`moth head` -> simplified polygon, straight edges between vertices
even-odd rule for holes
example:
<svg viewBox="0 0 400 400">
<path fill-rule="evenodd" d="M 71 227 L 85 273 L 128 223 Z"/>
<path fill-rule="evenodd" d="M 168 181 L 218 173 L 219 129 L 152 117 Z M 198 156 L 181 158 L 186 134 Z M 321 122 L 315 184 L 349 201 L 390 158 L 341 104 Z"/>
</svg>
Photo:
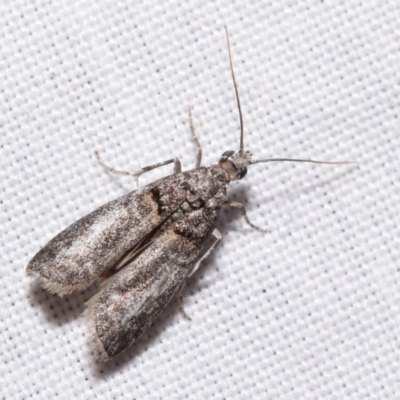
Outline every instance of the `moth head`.
<svg viewBox="0 0 400 400">
<path fill-rule="evenodd" d="M 240 150 L 236 152 L 232 150 L 224 152 L 221 157 L 219 161 L 219 166 L 229 173 L 231 180 L 239 180 L 245 177 L 247 173 L 247 166 L 252 163 L 252 155 L 250 151 L 244 151 Z"/>
</svg>

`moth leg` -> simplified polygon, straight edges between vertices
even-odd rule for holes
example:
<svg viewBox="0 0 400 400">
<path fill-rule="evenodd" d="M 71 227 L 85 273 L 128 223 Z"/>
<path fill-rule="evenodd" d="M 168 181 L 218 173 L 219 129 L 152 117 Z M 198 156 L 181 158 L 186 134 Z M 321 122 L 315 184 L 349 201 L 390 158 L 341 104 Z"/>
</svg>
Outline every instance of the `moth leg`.
<svg viewBox="0 0 400 400">
<path fill-rule="evenodd" d="M 222 235 L 220 231 L 219 230 L 215 228 L 212 233 L 212 236 L 214 236 L 215 240 L 214 242 L 207 251 L 196 263 L 193 267 L 189 270 L 188 277 L 189 278 L 194 275 L 194 274 L 198 269 L 203 261 L 207 258 L 219 243 L 222 239 Z"/>
<path fill-rule="evenodd" d="M 144 173 L 162 166 L 169 164 L 174 163 L 174 174 L 181 173 L 181 164 L 178 158 L 171 159 L 142 168 L 139 170 L 134 172 L 124 171 L 117 170 L 107 165 L 100 156 L 98 152 L 94 151 L 95 155 L 98 161 L 102 167 L 111 172 L 116 174 L 123 175 L 133 176 L 136 180 L 138 186 L 138 180 L 140 176 Z"/>
<path fill-rule="evenodd" d="M 186 278 L 183 282 L 178 294 L 180 303 L 180 310 L 184 317 L 188 319 L 188 320 L 192 320 L 191 319 L 187 314 L 184 309 L 183 304 L 183 298 L 182 293 L 187 284 L 187 283 L 189 279 L 199 268 L 201 264 L 211 253 L 222 239 L 222 235 L 220 231 L 219 230 L 215 228 L 213 231 L 212 235 L 214 236 L 215 240 L 214 242 L 207 251 L 190 269 Z"/>
<path fill-rule="evenodd" d="M 201 163 L 202 155 L 202 148 L 198 139 L 195 133 L 192 116 L 191 110 L 191 106 L 189 106 L 188 109 L 189 122 L 192 139 L 194 142 L 196 146 L 197 150 L 196 161 L 195 168 L 196 168 L 200 167 Z"/>
<path fill-rule="evenodd" d="M 232 207 L 239 208 L 241 211 L 242 215 L 245 219 L 248 225 L 249 225 L 254 229 L 260 232 L 265 233 L 268 231 L 257 226 L 253 224 L 252 224 L 247 216 L 245 206 L 241 203 L 234 201 L 227 201 L 224 203 Z"/>
</svg>

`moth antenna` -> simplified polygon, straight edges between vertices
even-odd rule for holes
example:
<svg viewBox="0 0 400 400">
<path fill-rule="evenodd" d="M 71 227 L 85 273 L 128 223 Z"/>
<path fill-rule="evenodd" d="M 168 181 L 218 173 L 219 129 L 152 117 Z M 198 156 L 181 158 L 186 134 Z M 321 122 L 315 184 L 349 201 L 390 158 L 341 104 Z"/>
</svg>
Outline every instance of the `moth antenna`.
<svg viewBox="0 0 400 400">
<path fill-rule="evenodd" d="M 235 77 L 232 60 L 230 45 L 229 35 L 228 31 L 227 26 L 224 26 L 226 33 L 227 44 L 229 57 L 230 68 L 233 81 L 237 103 L 239 113 L 240 123 L 240 150 L 238 151 L 242 152 L 244 149 L 243 130 L 244 132 L 243 123 L 243 119 L 242 115 L 240 102 L 238 90 Z"/>
<path fill-rule="evenodd" d="M 275 158 L 273 159 L 255 160 L 251 161 L 251 164 L 255 164 L 260 163 L 289 161 L 290 162 L 304 162 L 320 164 L 334 164 L 338 165 L 351 164 L 358 164 L 358 162 L 349 160 L 350 161 L 324 161 L 308 159 L 300 159 L 280 158 Z"/>
</svg>

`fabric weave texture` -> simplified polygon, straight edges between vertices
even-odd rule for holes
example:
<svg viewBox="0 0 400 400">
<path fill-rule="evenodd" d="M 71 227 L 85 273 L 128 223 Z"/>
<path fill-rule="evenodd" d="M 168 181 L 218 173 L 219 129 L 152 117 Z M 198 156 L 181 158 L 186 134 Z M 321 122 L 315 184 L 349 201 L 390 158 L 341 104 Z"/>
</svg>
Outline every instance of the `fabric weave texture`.
<svg viewBox="0 0 400 400">
<path fill-rule="evenodd" d="M 0 340 L 0 399 L 21 399 L 394 399 L 400 399 L 400 160 L 400 3 L 396 1 L 269 1 L 166 1 L 33 1 L 12 0 L 0 3 L 0 174 L 1 217 Z M 92 155 L 95 148 L 112 167 L 130 171 L 177 156 L 186 170 L 195 164 L 195 148 L 190 136 L 187 107 L 192 105 L 195 128 L 203 148 L 203 165 L 214 163 L 224 151 L 239 149 L 239 121 L 228 61 L 224 25 L 229 27 L 233 59 L 242 105 L 246 146 L 257 158 L 287 157 L 358 161 L 356 166 L 275 163 L 250 166 L 246 178 L 231 185 L 229 198 L 244 203 L 251 222 L 268 230 L 265 235 L 250 228 L 237 210 L 224 208 L 217 225 L 224 239 L 195 275 L 184 292 L 185 309 L 192 321 L 188 321 L 180 314 L 178 301 L 173 300 L 153 326 L 127 351 L 104 365 L 94 363 L 88 350 L 83 313 L 86 301 L 97 291 L 96 287 L 62 297 L 50 293 L 25 276 L 24 268 L 33 255 L 62 229 L 106 202 L 135 189 L 135 180 L 105 172 Z M 173 172 L 171 165 L 141 176 L 140 186 Z"/>
</svg>

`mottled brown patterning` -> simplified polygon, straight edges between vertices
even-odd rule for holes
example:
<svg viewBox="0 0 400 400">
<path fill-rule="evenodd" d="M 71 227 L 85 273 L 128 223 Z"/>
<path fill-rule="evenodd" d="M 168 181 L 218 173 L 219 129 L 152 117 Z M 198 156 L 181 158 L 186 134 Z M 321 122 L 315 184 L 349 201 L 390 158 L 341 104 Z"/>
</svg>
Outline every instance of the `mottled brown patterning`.
<svg viewBox="0 0 400 400">
<path fill-rule="evenodd" d="M 108 269 L 113 267 L 122 254 L 135 247 L 139 242 L 172 215 L 185 200 L 186 192 L 179 187 L 182 177 L 170 176 L 149 185 L 142 189 L 130 193 L 106 204 L 73 224 L 54 238 L 40 251 L 36 254 L 27 267 L 27 273 L 31 276 L 39 276 L 42 286 L 57 294 L 66 294 L 76 290 L 82 290 L 88 286 Z M 156 196 L 156 191 L 161 191 L 163 199 Z M 159 206 L 166 198 L 169 204 Z"/>
<path fill-rule="evenodd" d="M 103 283 L 101 291 L 89 301 L 86 313 L 93 350 L 99 360 L 107 360 L 127 348 L 154 320 L 185 280 L 207 237 L 213 229 L 221 207 L 226 202 L 226 189 L 230 180 L 229 173 L 215 165 L 208 168 L 202 167 L 163 178 L 143 188 L 110 202 L 73 224 L 57 236 L 35 255 L 27 267 L 27 273 L 31 276 L 38 276 L 43 286 L 59 294 L 63 294 L 86 287 L 107 270 L 111 270 L 124 253 L 138 246 L 148 235 L 150 244 L 127 265 L 116 271 Z"/>
<path fill-rule="evenodd" d="M 166 223 L 167 227 L 159 232 L 150 246 L 129 265 L 106 281 L 101 291 L 89 301 L 86 313 L 91 338 L 97 359 L 107 360 L 124 350 L 150 326 L 185 280 L 207 237 L 214 226 L 220 209 L 226 198 L 226 179 L 219 180 L 211 173 L 212 169 L 201 168 L 190 173 L 182 173 L 176 176 L 185 187 L 187 198 Z M 193 184 L 195 180 L 200 186 L 200 191 Z M 173 177 L 166 177 L 163 181 L 167 183 Z M 204 203 L 203 208 L 195 207 L 199 203 Z M 169 207 L 169 203 L 162 203 L 162 207 Z M 160 193 L 164 196 L 166 194 L 161 187 Z"/>
<path fill-rule="evenodd" d="M 248 224 L 257 229 L 247 218 L 244 207 L 240 203 L 227 201 L 226 190 L 230 181 L 241 179 L 246 176 L 248 165 L 265 162 L 280 161 L 292 161 L 334 164 L 346 164 L 350 162 L 326 162 L 310 160 L 281 158 L 276 159 L 254 160 L 250 151 L 244 151 L 243 124 L 238 93 L 230 55 L 229 38 L 226 30 L 232 77 L 235 89 L 240 118 L 240 145 L 238 151 L 227 151 L 223 153 L 218 163 L 207 168 L 201 166 L 201 147 L 194 132 L 190 108 L 189 117 L 192 136 L 197 147 L 196 169 L 180 173 L 180 163 L 177 159 L 169 160 L 144 168 L 134 173 L 119 171 L 107 166 L 97 154 L 99 162 L 111 172 L 137 176 L 154 168 L 174 162 L 175 173 L 110 202 L 73 224 L 53 239 L 36 254 L 27 266 L 27 275 L 39 277 L 42 286 L 61 295 L 89 286 L 95 279 L 102 282 L 101 290 L 89 301 L 85 312 L 93 352 L 98 360 L 105 361 L 120 353 L 132 344 L 154 320 L 190 275 L 196 271 L 202 261 L 223 237 L 214 227 L 220 210 L 225 203 L 240 208 Z M 201 258 L 196 261 L 206 239 L 212 231 L 216 241 Z"/>
</svg>

